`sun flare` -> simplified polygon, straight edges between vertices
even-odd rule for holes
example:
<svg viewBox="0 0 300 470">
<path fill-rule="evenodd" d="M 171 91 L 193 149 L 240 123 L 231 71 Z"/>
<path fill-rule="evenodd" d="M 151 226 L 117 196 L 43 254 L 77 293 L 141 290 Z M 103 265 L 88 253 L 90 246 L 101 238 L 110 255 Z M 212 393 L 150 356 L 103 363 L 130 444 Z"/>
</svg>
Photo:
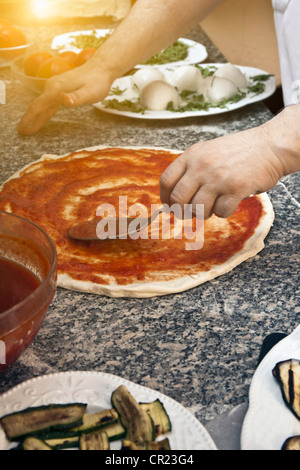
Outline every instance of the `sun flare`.
<svg viewBox="0 0 300 470">
<path fill-rule="evenodd" d="M 44 18 L 50 15 L 51 13 L 51 2 L 48 0 L 32 0 L 32 10 L 35 15 L 40 18 Z"/>
</svg>

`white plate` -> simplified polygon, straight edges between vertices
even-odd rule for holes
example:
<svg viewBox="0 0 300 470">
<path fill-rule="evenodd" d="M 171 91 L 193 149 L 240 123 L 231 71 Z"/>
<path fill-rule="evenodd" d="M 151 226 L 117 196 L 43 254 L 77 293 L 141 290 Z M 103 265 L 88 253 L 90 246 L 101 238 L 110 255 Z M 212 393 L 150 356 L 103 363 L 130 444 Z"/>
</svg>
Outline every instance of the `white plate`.
<svg viewBox="0 0 300 470">
<path fill-rule="evenodd" d="M 241 446 L 242 450 L 280 450 L 285 440 L 290 437 L 296 435 L 300 435 L 300 420 L 297 419 L 284 403 L 279 384 L 272 374 L 272 370 L 277 362 L 293 358 L 300 359 L 300 325 L 294 332 L 274 346 L 260 364 L 255 373 L 252 380 L 249 392 L 249 407 L 243 424 L 241 438 Z"/>
<path fill-rule="evenodd" d="M 77 47 L 73 45 L 74 37 L 82 35 L 90 35 L 95 34 L 95 36 L 100 38 L 112 33 L 114 31 L 111 29 L 96 29 L 94 30 L 88 30 L 71 32 L 56 36 L 53 40 L 51 46 L 53 50 L 66 51 L 66 50 L 71 51 L 75 51 L 73 52 L 79 53 L 82 49 Z"/>
<path fill-rule="evenodd" d="M 228 104 L 226 108 L 222 107 L 216 108 L 210 108 L 206 111 L 201 110 L 197 111 L 173 112 L 165 110 L 161 111 L 154 111 L 146 110 L 143 114 L 129 111 L 123 111 L 105 107 L 102 102 L 96 103 L 94 106 L 98 109 L 104 112 L 137 119 L 153 119 L 157 120 L 186 118 L 187 117 L 208 116 L 225 113 L 234 110 L 244 107 L 250 104 L 264 100 L 273 94 L 276 89 L 275 77 L 271 76 L 265 82 L 265 88 L 264 92 L 258 95 L 253 93 L 249 94 L 237 103 Z M 127 99 L 131 100 L 133 95 L 131 91 L 131 76 L 126 76 L 118 79 L 112 84 L 112 89 L 117 88 L 126 92 L 121 95 L 111 94 L 105 99 L 117 99 L 121 101 Z M 241 71 L 248 77 L 264 74 L 268 74 L 268 72 L 252 67 L 238 66 Z M 167 80 L 173 69 L 173 64 L 172 67 L 161 67 L 160 69 L 165 75 Z M 218 68 L 225 64 L 217 63 L 210 63 L 208 64 L 203 64 L 203 67 L 212 66 Z"/>
<path fill-rule="evenodd" d="M 94 34 L 98 37 L 102 37 L 113 32 L 113 29 L 95 29 L 97 30 L 79 31 L 68 33 L 63 34 L 55 37 L 52 42 L 52 49 L 62 51 L 69 50 L 73 51 L 77 53 L 83 50 L 73 45 L 74 40 L 74 36 L 78 36 L 82 34 L 86 35 L 90 35 Z M 184 38 L 179 38 L 178 40 L 185 44 L 189 46 L 188 53 L 187 57 L 183 60 L 174 62 L 171 64 L 177 66 L 187 64 L 193 64 L 203 62 L 208 56 L 206 48 L 201 44 L 192 40 Z M 145 65 L 137 65 L 136 68 L 145 67 Z M 162 67 L 162 65 L 153 65 L 156 67 Z M 148 67 L 152 67 L 152 65 L 147 65 Z M 168 64 L 164 64 L 165 67 Z"/>
<path fill-rule="evenodd" d="M 172 423 L 172 432 L 165 435 L 170 439 L 171 450 L 216 450 L 216 446 L 209 434 L 199 421 L 184 407 L 172 399 L 160 393 L 113 375 L 97 372 L 67 372 L 42 376 L 22 383 L 0 397 L 0 416 L 34 406 L 46 405 L 52 403 L 59 403 L 82 402 L 88 404 L 87 412 L 92 413 L 111 407 L 111 393 L 120 385 L 124 383 L 137 401 L 150 402 L 159 398 L 164 405 Z M 9 444 L 2 430 L 0 428 L 0 451 L 8 448 Z M 111 442 L 111 450 L 120 449 L 121 441 Z"/>
</svg>

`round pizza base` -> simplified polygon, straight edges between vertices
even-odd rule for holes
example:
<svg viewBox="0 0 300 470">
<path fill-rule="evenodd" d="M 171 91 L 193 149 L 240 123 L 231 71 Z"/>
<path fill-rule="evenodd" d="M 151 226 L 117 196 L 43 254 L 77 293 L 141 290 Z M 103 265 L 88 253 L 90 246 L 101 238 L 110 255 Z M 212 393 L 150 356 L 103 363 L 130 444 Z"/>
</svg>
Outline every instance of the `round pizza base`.
<svg viewBox="0 0 300 470">
<path fill-rule="evenodd" d="M 73 291 L 102 295 L 116 298 L 121 297 L 144 298 L 173 294 L 183 292 L 191 289 L 229 272 L 242 263 L 260 252 L 265 246 L 264 241 L 272 226 L 274 219 L 274 212 L 272 204 L 267 193 L 263 193 L 258 196 L 262 204 L 263 212 L 260 221 L 253 234 L 246 242 L 241 250 L 235 254 L 223 263 L 215 266 L 208 271 L 203 271 L 198 274 L 188 275 L 165 281 L 141 281 L 127 285 L 111 284 L 108 285 L 98 284 L 88 281 L 82 281 L 74 279 L 67 274 L 58 273 L 57 285 L 62 288 Z M 143 149 L 150 150 L 162 150 L 173 153 L 177 155 L 182 151 L 159 147 L 151 147 L 141 146 L 111 147 L 102 145 L 76 150 L 77 152 L 84 151 L 91 151 L 109 148 L 119 148 L 137 150 Z M 46 154 L 40 159 L 25 166 L 8 179 L 6 183 L 11 180 L 20 177 L 21 173 L 32 165 L 42 161 L 50 157 L 54 159 L 59 159 L 70 155 L 69 154 L 59 155 Z M 0 188 L 1 191 L 5 183 Z"/>
</svg>

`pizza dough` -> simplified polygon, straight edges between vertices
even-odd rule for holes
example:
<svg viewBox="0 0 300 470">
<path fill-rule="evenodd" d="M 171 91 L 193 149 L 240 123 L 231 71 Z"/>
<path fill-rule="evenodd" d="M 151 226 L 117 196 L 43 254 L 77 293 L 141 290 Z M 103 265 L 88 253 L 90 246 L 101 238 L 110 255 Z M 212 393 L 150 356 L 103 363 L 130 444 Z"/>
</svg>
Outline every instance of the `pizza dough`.
<svg viewBox="0 0 300 470">
<path fill-rule="evenodd" d="M 125 147 L 104 147 L 100 146 L 81 150 L 61 156 L 45 155 L 39 160 L 26 166 L 10 178 L 0 189 L 0 210 L 14 213 L 29 219 L 43 228 L 55 242 L 58 255 L 58 286 L 72 290 L 116 297 L 147 297 L 170 294 L 185 291 L 226 273 L 264 248 L 264 240 L 273 224 L 274 214 L 268 194 L 254 196 L 242 202 L 236 212 L 227 219 L 220 219 L 215 216 L 204 222 L 204 243 L 202 248 L 197 250 L 185 249 L 192 241 L 184 236 L 176 239 L 176 221 L 171 214 L 162 215 L 170 224 L 170 239 L 161 239 L 161 225 L 156 226 L 157 234 L 151 225 L 147 230 L 147 238 L 99 241 L 95 243 L 77 242 L 69 239 L 67 231 L 70 226 L 94 218 L 98 207 L 106 203 L 115 208 L 119 207 L 120 197 L 127 198 L 127 209 L 136 204 L 135 208 L 148 208 L 150 215 L 152 204 L 160 206 L 159 189 L 159 177 L 164 170 L 181 152 L 177 150 L 157 148 Z"/>
</svg>

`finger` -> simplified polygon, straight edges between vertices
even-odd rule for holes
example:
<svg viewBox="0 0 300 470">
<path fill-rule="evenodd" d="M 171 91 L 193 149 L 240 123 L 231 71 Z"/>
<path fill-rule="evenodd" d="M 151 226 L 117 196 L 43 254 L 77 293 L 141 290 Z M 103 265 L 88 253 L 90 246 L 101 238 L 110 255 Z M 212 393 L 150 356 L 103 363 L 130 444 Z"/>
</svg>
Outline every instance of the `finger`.
<svg viewBox="0 0 300 470">
<path fill-rule="evenodd" d="M 182 206 L 185 204 L 190 204 L 201 187 L 201 183 L 199 179 L 199 175 L 190 168 L 189 167 L 184 174 L 173 188 L 170 196 L 170 200 L 171 204 L 179 204 Z"/>
<path fill-rule="evenodd" d="M 162 203 L 166 203 L 166 204 L 170 205 L 170 197 L 174 187 L 183 176 L 185 172 L 187 167 L 185 158 L 183 153 L 173 163 L 172 162 L 162 174 L 160 178 L 160 196 Z"/>
<path fill-rule="evenodd" d="M 64 91 L 61 95 L 62 100 L 63 104 L 69 107 L 82 105 L 83 104 L 92 104 L 97 102 L 98 100 L 97 92 L 92 90 L 90 86 L 83 86 L 77 90 L 68 93 Z"/>
<path fill-rule="evenodd" d="M 243 197 L 239 196 L 240 195 L 229 194 L 225 194 L 218 197 L 217 198 L 212 209 L 212 212 L 218 217 L 222 218 L 226 218 L 230 217 L 237 208 Z"/>
<path fill-rule="evenodd" d="M 49 92 L 42 95 L 36 99 L 22 118 L 19 123 L 17 129 L 18 132 L 23 135 L 30 135 L 38 131 L 57 111 L 60 105 L 61 100 L 58 96 L 54 94 Z"/>
<path fill-rule="evenodd" d="M 219 195 L 215 185 L 205 184 L 197 192 L 191 201 L 193 214 L 196 215 L 197 211 L 197 205 L 204 205 L 204 219 L 208 219 L 213 213 L 213 209 L 215 202 Z"/>
<path fill-rule="evenodd" d="M 26 121 L 20 121 L 20 122 L 17 128 L 18 133 L 22 135 L 31 135 L 37 132 L 50 120 L 53 115 L 58 111 L 59 105 L 50 107 L 41 114 L 35 116 L 31 116 L 25 117 Z"/>
</svg>

